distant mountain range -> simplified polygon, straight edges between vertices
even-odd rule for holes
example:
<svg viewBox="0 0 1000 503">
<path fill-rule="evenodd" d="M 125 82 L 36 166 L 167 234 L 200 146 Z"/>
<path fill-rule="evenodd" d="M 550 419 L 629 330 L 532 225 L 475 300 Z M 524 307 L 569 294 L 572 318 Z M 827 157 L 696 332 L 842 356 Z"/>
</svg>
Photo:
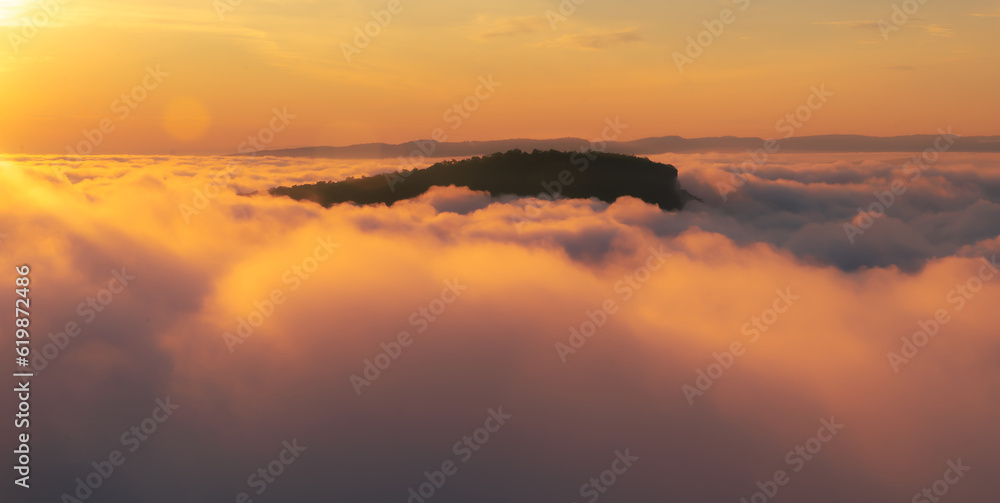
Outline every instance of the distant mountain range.
<svg viewBox="0 0 1000 503">
<path fill-rule="evenodd" d="M 432 140 L 419 140 L 400 144 L 372 143 L 338 147 L 322 146 L 269 150 L 235 155 L 277 156 L 343 159 L 371 159 L 409 157 L 418 154 L 432 158 L 468 157 L 518 149 L 524 151 L 543 150 L 578 151 L 592 146 L 590 141 L 578 138 L 560 138 L 544 140 L 525 139 L 461 142 L 436 142 Z M 856 135 L 824 135 L 796 137 L 778 140 L 780 151 L 801 153 L 816 152 L 920 152 L 934 145 L 938 135 L 918 135 L 887 137 L 876 137 Z M 606 147 L 594 146 L 594 150 L 634 155 L 653 155 L 667 153 L 736 152 L 762 148 L 767 140 L 759 138 L 726 136 L 689 139 L 677 136 L 665 136 L 622 142 L 607 142 Z M 1000 136 L 974 136 L 962 137 L 949 135 L 956 142 L 947 150 L 957 152 L 1000 152 Z"/>
</svg>

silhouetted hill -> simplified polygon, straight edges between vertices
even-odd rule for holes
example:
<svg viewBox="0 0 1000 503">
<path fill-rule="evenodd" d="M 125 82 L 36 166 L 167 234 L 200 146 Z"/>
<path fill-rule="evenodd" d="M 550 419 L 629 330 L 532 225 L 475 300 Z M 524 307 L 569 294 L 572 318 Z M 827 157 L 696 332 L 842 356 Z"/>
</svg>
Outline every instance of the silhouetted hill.
<svg viewBox="0 0 1000 503">
<path fill-rule="evenodd" d="M 339 147 L 323 146 L 261 151 L 246 155 L 354 159 L 408 157 L 417 153 L 431 158 L 466 157 L 518 149 L 526 151 L 547 150 L 578 151 L 592 147 L 589 141 L 578 138 L 561 138 L 544 140 L 525 139 L 461 142 L 435 142 L 431 140 L 422 140 L 398 144 L 374 143 Z M 917 135 L 890 137 L 876 137 L 856 135 L 824 135 L 796 137 L 778 140 L 781 152 L 920 152 L 933 145 L 937 135 Z M 666 136 L 623 142 L 608 141 L 603 151 L 635 155 L 653 155 L 667 153 L 706 152 L 739 152 L 763 147 L 765 140 L 760 138 L 727 136 L 689 139 L 677 136 Z M 979 136 L 955 137 L 955 143 L 947 150 L 955 152 L 1000 152 L 1000 136 Z"/>
<path fill-rule="evenodd" d="M 696 198 L 679 187 L 677 170 L 672 166 L 629 155 L 589 152 L 536 151 L 528 153 L 516 149 L 481 157 L 440 162 L 427 168 L 344 180 L 270 189 L 269 194 L 316 202 L 326 207 L 340 203 L 373 204 L 384 203 L 390 205 L 394 202 L 419 196 L 433 186 L 462 186 L 489 193 L 493 196 L 510 195 L 529 197 L 545 193 L 570 198 L 595 198 L 610 203 L 622 196 L 632 196 L 667 210 L 680 210 L 686 202 Z"/>
</svg>

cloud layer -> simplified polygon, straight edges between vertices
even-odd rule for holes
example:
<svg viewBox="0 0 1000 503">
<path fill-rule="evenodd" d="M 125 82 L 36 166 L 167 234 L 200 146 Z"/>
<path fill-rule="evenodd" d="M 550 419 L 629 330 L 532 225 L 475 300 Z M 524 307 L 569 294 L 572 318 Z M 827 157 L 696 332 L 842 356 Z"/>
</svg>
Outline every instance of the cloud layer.
<svg viewBox="0 0 1000 503">
<path fill-rule="evenodd" d="M 737 155 L 657 156 L 679 168 L 683 187 L 706 200 L 681 213 L 666 213 L 629 197 L 610 205 L 594 201 L 497 200 L 464 189 L 442 188 L 390 208 L 339 206 L 327 210 L 281 198 L 236 195 L 272 186 L 394 170 L 387 164 L 261 158 L 233 168 L 228 158 L 142 157 L 98 158 L 63 172 L 60 158 L 5 158 L 0 175 L 5 240 L 0 245 L 4 263 L 32 266 L 33 348 L 39 354 L 72 321 L 81 328 L 39 371 L 31 409 L 35 453 L 31 495 L 4 488 L 15 501 L 57 501 L 117 449 L 126 459 L 95 491 L 91 501 L 223 501 L 246 491 L 255 501 L 405 501 L 450 460 L 457 469 L 426 501 L 589 501 L 582 488 L 614 466 L 617 450 L 638 458 L 600 495 L 601 501 L 747 501 L 780 469 L 791 479 L 775 498 L 810 502 L 907 500 L 942 477 L 951 460 L 973 467 L 951 490 L 953 500 L 990 499 L 999 495 L 989 469 L 997 465 L 999 348 L 993 311 L 1000 289 L 986 262 L 1000 249 L 1000 176 L 994 155 L 945 154 L 915 181 L 905 174 L 907 155 L 775 155 L 723 198 L 719 191 L 746 159 Z M 144 420 L 165 396 L 179 407 L 132 453 L 121 435 Z M 908 189 L 852 243 L 845 232 L 896 179 Z M 271 463 L 294 438 L 306 449 L 258 494 L 251 475 Z M 844 427 L 826 441 L 809 441 L 830 417 Z M 120 293 L 102 294 L 122 269 L 134 277 Z M 490 411 L 512 416 L 482 442 Z M 935 333 L 914 354 L 905 347 L 921 331 Z M 466 435 L 478 449 L 461 450 Z M 14 449 L 7 434 L 0 447 Z"/>
</svg>

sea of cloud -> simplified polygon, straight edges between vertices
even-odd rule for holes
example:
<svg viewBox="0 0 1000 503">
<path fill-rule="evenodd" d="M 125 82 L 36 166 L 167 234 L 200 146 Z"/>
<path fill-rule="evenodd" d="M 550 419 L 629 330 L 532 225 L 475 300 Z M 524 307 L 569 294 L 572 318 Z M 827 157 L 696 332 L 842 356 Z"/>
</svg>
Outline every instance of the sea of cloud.
<svg viewBox="0 0 1000 503">
<path fill-rule="evenodd" d="M 750 173 L 738 172 L 746 157 L 732 154 L 655 156 L 681 170 L 681 186 L 704 200 L 673 214 L 628 197 L 611 204 L 590 200 L 495 199 L 463 188 L 446 187 L 389 207 L 343 205 L 330 208 L 252 193 L 273 186 L 365 175 L 395 169 L 395 162 L 209 157 L 94 157 L 75 165 L 60 157 L 0 158 L 0 252 L 14 303 L 13 265 L 30 264 L 34 379 L 32 386 L 33 488 L 28 492 L 9 483 L 0 493 L 28 501 L 172 502 L 252 501 L 418 501 L 449 502 L 600 501 L 908 501 L 959 459 L 973 469 L 947 488 L 953 501 L 997 499 L 1000 489 L 992 472 L 1000 463 L 1000 340 L 997 329 L 1000 276 L 990 265 L 1000 252 L 1000 156 L 947 153 L 914 178 L 909 154 L 776 155 Z M 84 499 L 74 491 L 116 449 L 125 460 Z M 166 397 L 178 407 L 142 441 L 131 431 Z M 291 463 L 272 463 L 293 438 L 306 449 Z M 616 450 L 638 458 L 618 474 Z M 0 354 L 13 361 L 13 337 L 7 337 Z M 511 415 L 499 428 L 489 409 Z M 0 447 L 16 449 L 9 426 Z M 844 427 L 820 434 L 825 421 Z M 781 469 L 785 484 L 769 483 Z"/>
</svg>

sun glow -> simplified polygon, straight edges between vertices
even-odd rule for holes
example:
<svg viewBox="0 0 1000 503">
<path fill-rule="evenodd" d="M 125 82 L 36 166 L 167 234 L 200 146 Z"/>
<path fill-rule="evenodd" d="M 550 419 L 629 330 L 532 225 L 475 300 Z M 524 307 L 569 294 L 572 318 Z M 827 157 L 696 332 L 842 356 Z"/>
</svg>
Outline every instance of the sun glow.
<svg viewBox="0 0 1000 503">
<path fill-rule="evenodd" d="M 19 24 L 21 18 L 27 11 L 30 0 L 0 0 L 0 25 L 9 26 L 14 26 Z"/>
</svg>

